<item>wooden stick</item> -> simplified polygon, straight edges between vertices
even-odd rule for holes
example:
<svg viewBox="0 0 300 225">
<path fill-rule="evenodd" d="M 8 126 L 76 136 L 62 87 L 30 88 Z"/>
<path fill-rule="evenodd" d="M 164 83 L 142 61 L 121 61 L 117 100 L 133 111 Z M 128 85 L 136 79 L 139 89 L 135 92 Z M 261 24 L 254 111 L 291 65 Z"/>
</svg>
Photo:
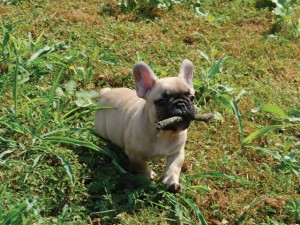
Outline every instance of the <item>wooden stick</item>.
<svg viewBox="0 0 300 225">
<path fill-rule="evenodd" d="M 160 130 L 164 130 L 166 127 L 171 125 L 177 123 L 185 121 L 185 119 L 181 117 L 177 116 L 176 116 L 158 122 L 157 125 L 157 129 Z M 198 121 L 202 121 L 206 123 L 215 116 L 214 115 L 213 113 L 208 113 L 206 114 L 198 114 L 196 115 L 194 120 Z"/>
</svg>

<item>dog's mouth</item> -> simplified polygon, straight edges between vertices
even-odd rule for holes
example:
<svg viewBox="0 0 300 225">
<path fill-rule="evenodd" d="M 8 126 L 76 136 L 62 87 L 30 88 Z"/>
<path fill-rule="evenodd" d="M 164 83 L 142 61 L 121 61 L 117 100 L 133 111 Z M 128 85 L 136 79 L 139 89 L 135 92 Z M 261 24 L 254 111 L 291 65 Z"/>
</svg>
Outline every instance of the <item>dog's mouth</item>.
<svg viewBox="0 0 300 225">
<path fill-rule="evenodd" d="M 191 119 L 179 116 L 174 116 L 166 119 L 162 120 L 157 123 L 157 129 L 160 130 L 164 130 L 179 131 L 187 129 L 189 127 Z"/>
<path fill-rule="evenodd" d="M 188 128 L 190 124 L 190 121 L 195 119 L 196 111 L 194 105 L 191 101 L 189 97 L 186 96 L 176 97 L 176 96 L 169 97 L 169 100 L 164 104 L 160 104 L 160 100 L 156 104 L 157 116 L 159 121 L 158 124 L 163 124 L 162 129 L 157 128 L 160 130 L 168 130 L 177 131 L 184 130 Z"/>
<path fill-rule="evenodd" d="M 192 120 L 183 120 L 183 121 L 175 123 L 171 125 L 170 124 L 170 129 L 174 131 L 184 130 L 188 128 L 190 125 L 190 121 Z"/>
</svg>

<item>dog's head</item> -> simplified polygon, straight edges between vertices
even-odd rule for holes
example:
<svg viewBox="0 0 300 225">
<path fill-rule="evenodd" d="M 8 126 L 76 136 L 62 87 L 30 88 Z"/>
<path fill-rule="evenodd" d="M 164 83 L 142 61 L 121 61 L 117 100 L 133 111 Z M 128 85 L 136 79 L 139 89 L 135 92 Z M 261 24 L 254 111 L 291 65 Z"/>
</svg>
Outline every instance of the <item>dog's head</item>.
<svg viewBox="0 0 300 225">
<path fill-rule="evenodd" d="M 189 60 L 185 59 L 182 63 L 178 77 L 170 77 L 158 79 L 148 65 L 142 62 L 137 63 L 134 67 L 134 76 L 136 83 L 136 90 L 138 96 L 146 100 L 146 106 L 151 120 L 156 122 L 176 116 L 182 117 L 185 121 L 174 124 L 166 129 L 175 131 L 187 129 L 191 120 L 194 119 L 196 111 L 193 102 L 195 93 L 192 82 L 193 82 L 193 64 Z"/>
</svg>

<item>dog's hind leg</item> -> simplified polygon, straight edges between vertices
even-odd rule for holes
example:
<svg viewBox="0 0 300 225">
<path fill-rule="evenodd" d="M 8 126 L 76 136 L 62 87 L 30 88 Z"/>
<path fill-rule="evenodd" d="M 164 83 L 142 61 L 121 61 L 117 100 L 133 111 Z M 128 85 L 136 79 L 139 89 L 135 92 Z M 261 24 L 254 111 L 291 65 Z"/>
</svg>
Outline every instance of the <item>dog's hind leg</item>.
<svg viewBox="0 0 300 225">
<path fill-rule="evenodd" d="M 145 176 L 149 179 L 154 179 L 156 175 L 156 173 L 151 170 L 147 162 L 143 159 L 139 157 L 131 157 L 129 156 L 130 163 L 132 171 L 135 173 Z"/>
</svg>

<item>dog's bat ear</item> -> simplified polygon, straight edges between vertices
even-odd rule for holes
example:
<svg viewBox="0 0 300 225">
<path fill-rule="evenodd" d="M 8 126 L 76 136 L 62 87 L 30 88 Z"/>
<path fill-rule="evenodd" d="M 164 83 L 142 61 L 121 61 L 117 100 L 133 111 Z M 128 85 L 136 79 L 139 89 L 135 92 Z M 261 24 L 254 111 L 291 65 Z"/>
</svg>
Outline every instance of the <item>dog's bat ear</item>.
<svg viewBox="0 0 300 225">
<path fill-rule="evenodd" d="M 184 60 L 183 60 L 179 73 L 179 77 L 182 77 L 184 79 L 191 89 L 193 89 L 193 66 L 192 62 L 187 59 L 186 59 Z"/>
<path fill-rule="evenodd" d="M 138 62 L 134 67 L 133 70 L 134 77 L 136 85 L 136 90 L 138 97 L 144 98 L 148 91 L 150 91 L 154 84 L 157 79 L 157 78 L 152 70 L 146 63 L 142 62 Z"/>
</svg>

